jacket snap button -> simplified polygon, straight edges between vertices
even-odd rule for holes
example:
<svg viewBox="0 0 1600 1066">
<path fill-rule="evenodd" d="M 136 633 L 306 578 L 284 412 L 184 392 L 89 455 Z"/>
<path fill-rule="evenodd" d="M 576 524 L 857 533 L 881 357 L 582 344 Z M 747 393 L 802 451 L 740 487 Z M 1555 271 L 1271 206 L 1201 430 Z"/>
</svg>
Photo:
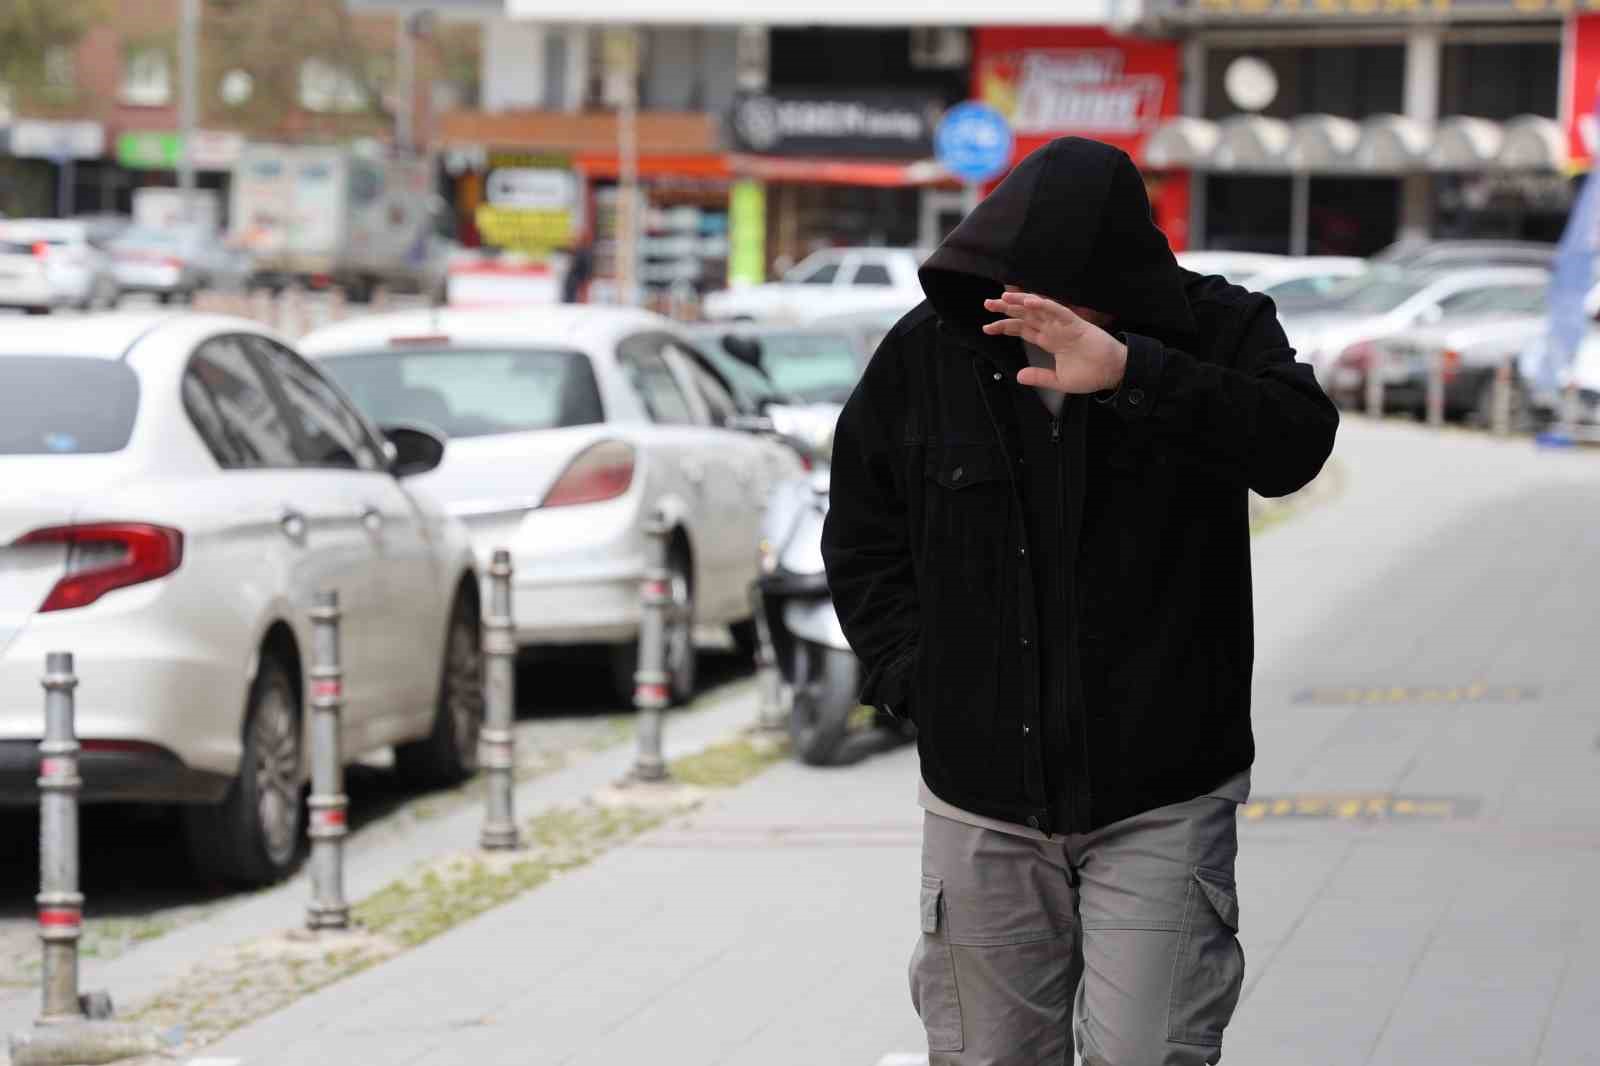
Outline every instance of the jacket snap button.
<svg viewBox="0 0 1600 1066">
<path fill-rule="evenodd" d="M 1028 816 L 1026 823 L 1028 827 L 1037 830 L 1039 826 L 1039 819 L 1035 816 Z"/>
<path fill-rule="evenodd" d="M 1144 394 L 1141 389 L 1136 388 L 1129 391 L 1127 397 L 1128 403 L 1132 406 L 1137 406 L 1143 402 Z"/>
<path fill-rule="evenodd" d="M 1022 734 L 1027 737 L 1030 734 L 1031 730 L 1030 726 L 1025 723 L 1022 727 Z"/>
<path fill-rule="evenodd" d="M 1030 638 L 1026 637 L 1022 637 L 1020 642 L 1022 647 L 1027 648 L 1031 646 L 1031 642 Z"/>
<path fill-rule="evenodd" d="M 998 381 L 1002 380 L 1003 376 L 1000 372 L 995 372 L 993 375 L 993 380 Z"/>
<path fill-rule="evenodd" d="M 1019 557 L 1026 557 L 1026 551 L 1025 547 L 1019 547 L 1018 552 Z"/>
<path fill-rule="evenodd" d="M 952 473 L 952 480 L 959 481 L 964 477 L 964 467 L 957 467 Z"/>
</svg>

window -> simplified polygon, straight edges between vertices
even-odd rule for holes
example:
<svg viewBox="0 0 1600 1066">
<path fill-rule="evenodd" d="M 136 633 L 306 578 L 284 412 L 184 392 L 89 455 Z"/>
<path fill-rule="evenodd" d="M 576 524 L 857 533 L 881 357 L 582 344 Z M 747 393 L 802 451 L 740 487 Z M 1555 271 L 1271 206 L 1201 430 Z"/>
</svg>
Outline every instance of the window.
<svg viewBox="0 0 1600 1066">
<path fill-rule="evenodd" d="M 825 285 L 833 283 L 839 271 L 840 263 L 835 259 L 829 259 L 815 264 L 801 263 L 785 278 L 786 282 L 792 283 Z"/>
<path fill-rule="evenodd" d="M 781 392 L 808 402 L 844 402 L 853 390 L 862 370 L 861 356 L 854 340 L 847 334 L 821 332 L 768 332 L 762 335 L 761 367 Z"/>
<path fill-rule="evenodd" d="M 322 366 L 368 416 L 380 424 L 411 422 L 431 427 L 453 438 L 477 437 L 592 424 L 604 422 L 601 400 L 589 357 L 574 351 L 530 349 L 427 349 L 348 354 L 323 360 Z"/>
<path fill-rule="evenodd" d="M 0 455 L 88 454 L 117 452 L 126 446 L 131 436 L 139 400 L 139 382 L 133 371 L 120 361 L 64 356 L 10 356 L 0 359 Z"/>
<path fill-rule="evenodd" d="M 252 338 L 253 345 L 281 389 L 296 423 L 297 433 L 296 452 L 302 465 L 314 467 L 377 470 L 381 466 L 377 449 L 359 419 L 320 375 L 296 355 L 262 338 Z"/>
<path fill-rule="evenodd" d="M 725 426 L 739 414 L 739 405 L 728 386 L 716 372 L 708 366 L 706 359 L 697 352 L 675 345 L 671 349 L 678 353 L 688 366 L 696 388 L 706 405 L 714 425 Z"/>
<path fill-rule="evenodd" d="M 321 113 L 353 113 L 365 110 L 368 105 L 367 92 L 360 82 L 351 72 L 320 58 L 307 58 L 301 65 L 299 75 L 299 103 L 305 110 Z"/>
<path fill-rule="evenodd" d="M 220 448 L 208 438 L 192 410 L 190 417 L 222 467 L 290 467 L 299 466 L 292 431 L 257 368 L 246 353 L 242 337 L 226 336 L 207 341 L 194 353 L 187 373 L 195 379 L 195 385 L 185 384 L 185 395 L 209 394 L 220 419 L 220 434 L 226 445 Z"/>
<path fill-rule="evenodd" d="M 1487 313 L 1511 313 L 1536 314 L 1545 311 L 1548 287 L 1540 285 L 1513 285 L 1463 290 L 1441 300 L 1440 305 L 1445 314 L 1452 315 Z"/>
<path fill-rule="evenodd" d="M 661 350 L 663 342 L 660 338 L 636 337 L 623 342 L 618 348 L 619 361 L 631 387 L 639 398 L 652 421 L 663 424 L 693 424 L 695 420 L 688 401 Z"/>
<path fill-rule="evenodd" d="M 858 266 L 852 281 L 853 285 L 880 286 L 891 286 L 893 282 L 888 268 L 880 263 L 863 263 Z"/>
<path fill-rule="evenodd" d="M 125 56 L 120 97 L 122 102 L 132 106 L 153 107 L 167 105 L 172 98 L 171 65 L 168 53 L 162 48 L 145 47 L 130 50 Z"/>
<path fill-rule="evenodd" d="M 76 88 L 76 58 L 72 49 L 63 45 L 53 45 L 46 49 L 43 56 L 43 66 L 44 84 L 49 89 L 59 91 L 68 91 Z"/>
</svg>

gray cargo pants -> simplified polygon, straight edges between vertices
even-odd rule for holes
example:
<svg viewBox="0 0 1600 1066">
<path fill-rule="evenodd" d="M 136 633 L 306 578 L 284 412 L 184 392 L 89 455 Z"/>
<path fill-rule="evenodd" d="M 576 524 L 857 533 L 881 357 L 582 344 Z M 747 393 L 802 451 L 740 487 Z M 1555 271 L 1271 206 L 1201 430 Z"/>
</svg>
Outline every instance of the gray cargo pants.
<svg viewBox="0 0 1600 1066">
<path fill-rule="evenodd" d="M 911 997 L 928 1033 L 931 1066 L 1061 1066 L 1072 1063 L 1074 1045 L 1085 1066 L 1196 1066 L 1220 1061 L 1222 1035 L 1238 1001 L 1244 976 L 1234 869 L 1237 850 L 1235 803 L 1206 796 L 1141 814 L 1090 833 L 1037 840 L 984 829 L 926 812 L 923 843 L 920 938 L 910 964 Z"/>
</svg>

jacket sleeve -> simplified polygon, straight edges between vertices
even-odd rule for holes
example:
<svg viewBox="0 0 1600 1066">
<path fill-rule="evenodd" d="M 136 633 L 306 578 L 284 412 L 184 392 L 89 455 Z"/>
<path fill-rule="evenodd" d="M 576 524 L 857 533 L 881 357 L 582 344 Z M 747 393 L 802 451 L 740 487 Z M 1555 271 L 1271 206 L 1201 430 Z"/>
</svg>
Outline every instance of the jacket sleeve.
<svg viewBox="0 0 1600 1066">
<path fill-rule="evenodd" d="M 1296 361 L 1269 298 L 1256 296 L 1245 306 L 1231 367 L 1205 361 L 1156 339 L 1132 333 L 1122 335 L 1128 350 L 1125 376 L 1117 392 L 1105 401 L 1125 420 L 1218 475 L 1268 497 L 1284 496 L 1302 487 L 1315 477 L 1332 451 L 1339 411 L 1320 388 L 1310 367 Z"/>
<path fill-rule="evenodd" d="M 911 554 L 905 488 L 896 475 L 899 449 L 897 439 L 905 422 L 906 391 L 899 381 L 898 337 L 893 333 L 883 342 L 844 408 L 835 431 L 831 469 L 829 513 L 824 526 L 822 547 L 830 591 L 846 636 L 866 670 L 860 701 L 905 716 L 920 625 L 914 565 Z"/>
</svg>

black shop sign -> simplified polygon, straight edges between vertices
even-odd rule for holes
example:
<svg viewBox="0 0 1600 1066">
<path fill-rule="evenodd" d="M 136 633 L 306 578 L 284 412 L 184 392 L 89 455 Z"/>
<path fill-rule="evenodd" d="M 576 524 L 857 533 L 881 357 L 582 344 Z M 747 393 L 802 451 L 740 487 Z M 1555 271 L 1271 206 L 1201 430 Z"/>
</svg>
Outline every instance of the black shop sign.
<svg viewBox="0 0 1600 1066">
<path fill-rule="evenodd" d="M 876 93 L 872 94 L 787 93 L 775 94 L 747 94 L 735 99 L 728 122 L 731 139 L 737 150 L 761 155 L 874 157 L 910 159 L 931 156 L 933 133 L 944 107 L 937 99 L 915 94 Z"/>
</svg>

